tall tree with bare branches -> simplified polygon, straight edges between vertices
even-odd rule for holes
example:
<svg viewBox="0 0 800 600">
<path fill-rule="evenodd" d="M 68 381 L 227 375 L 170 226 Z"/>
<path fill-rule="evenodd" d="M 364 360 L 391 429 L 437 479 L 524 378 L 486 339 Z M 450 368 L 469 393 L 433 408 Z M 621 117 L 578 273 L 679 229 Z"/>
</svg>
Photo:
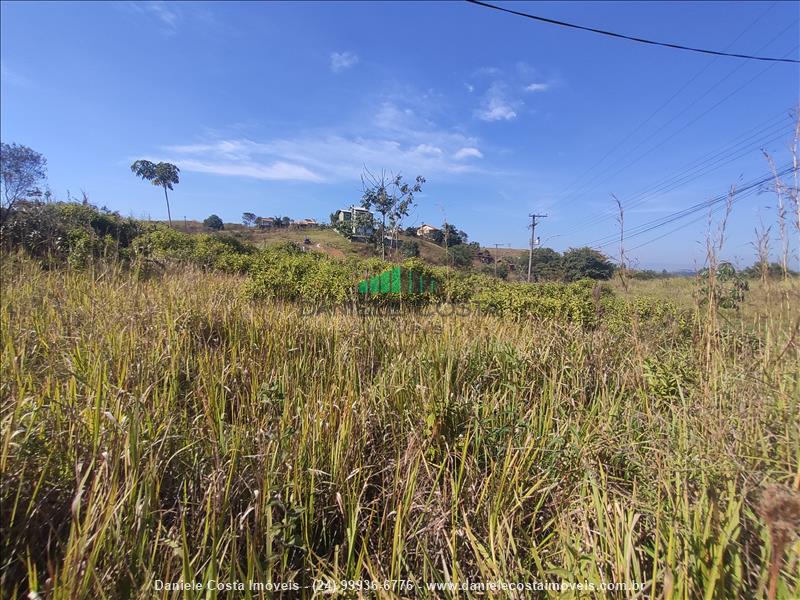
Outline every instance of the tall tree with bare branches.
<svg viewBox="0 0 800 600">
<path fill-rule="evenodd" d="M 413 183 L 405 182 L 401 174 L 391 174 L 381 170 L 380 175 L 375 175 L 365 168 L 361 178 L 363 190 L 361 206 L 369 210 L 374 210 L 381 215 L 380 241 L 381 257 L 385 259 L 385 236 L 387 219 L 393 231 L 397 230 L 403 218 L 407 216 L 410 209 L 414 204 L 414 194 L 422 191 L 422 186 L 426 181 L 423 176 L 418 175 Z"/>
</svg>

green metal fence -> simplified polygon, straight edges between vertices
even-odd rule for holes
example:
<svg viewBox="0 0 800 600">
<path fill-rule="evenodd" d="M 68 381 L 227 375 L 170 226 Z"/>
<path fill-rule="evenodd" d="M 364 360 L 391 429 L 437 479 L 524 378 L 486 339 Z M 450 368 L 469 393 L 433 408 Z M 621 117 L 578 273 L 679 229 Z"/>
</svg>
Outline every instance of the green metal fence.
<svg viewBox="0 0 800 600">
<path fill-rule="evenodd" d="M 410 294 L 437 293 L 439 286 L 435 278 L 420 272 L 410 270 L 397 266 L 377 275 L 365 278 L 358 282 L 357 292 L 363 295 Z"/>
</svg>

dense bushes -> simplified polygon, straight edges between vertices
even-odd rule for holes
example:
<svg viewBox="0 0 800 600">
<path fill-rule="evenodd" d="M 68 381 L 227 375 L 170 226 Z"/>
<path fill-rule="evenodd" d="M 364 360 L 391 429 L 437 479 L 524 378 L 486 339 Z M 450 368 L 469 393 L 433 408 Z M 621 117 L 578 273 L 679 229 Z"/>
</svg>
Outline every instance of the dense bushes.
<svg viewBox="0 0 800 600">
<path fill-rule="evenodd" d="M 609 287 L 597 287 L 594 281 L 583 280 L 572 284 L 555 283 L 535 284 L 502 284 L 479 291 L 472 297 L 472 304 L 486 312 L 517 317 L 530 317 L 561 320 L 583 324 L 594 323 L 600 310 L 600 298 L 604 295 L 612 295 Z"/>
<path fill-rule="evenodd" d="M 220 234 L 205 234 L 193 235 L 162 227 L 158 227 L 136 239 L 134 245 L 137 258 L 145 260 L 151 259 L 163 262 L 174 262 L 193 265 L 206 269 L 213 269 L 231 273 L 245 273 L 251 268 L 253 258 L 257 250 L 256 247 L 231 236 Z"/>
<path fill-rule="evenodd" d="M 248 295 L 255 299 L 271 298 L 285 300 L 301 300 L 327 305 L 340 303 L 351 297 L 353 293 L 354 278 L 353 271 L 343 262 L 333 260 L 322 254 L 305 252 L 297 246 L 289 244 L 261 251 L 253 262 L 251 278 L 246 288 Z"/>
<path fill-rule="evenodd" d="M 20 249 L 50 266 L 65 262 L 76 268 L 83 266 L 93 257 L 129 259 L 132 241 L 142 232 L 143 225 L 134 219 L 121 217 L 118 213 L 86 204 L 56 202 L 52 203 L 20 202 L 10 211 L 4 212 L 1 233 L 3 250 Z"/>
<path fill-rule="evenodd" d="M 672 323 L 686 325 L 690 321 L 673 303 L 661 300 L 642 298 L 627 300 L 615 296 L 608 285 L 585 279 L 571 283 L 545 283 L 535 284 L 507 283 L 486 275 L 467 273 L 441 267 L 432 267 L 419 259 L 410 259 L 402 263 L 403 268 L 439 282 L 437 292 L 415 296 L 408 306 L 445 303 L 458 304 L 479 312 L 517 319 L 537 319 L 567 322 L 590 327 L 602 322 L 613 328 L 627 328 L 633 320 L 662 325 Z M 287 245 L 261 251 L 253 259 L 250 279 L 245 289 L 251 299 L 274 299 L 306 302 L 316 306 L 334 306 L 350 301 L 376 303 L 397 301 L 390 295 L 361 297 L 355 292 L 358 279 L 378 274 L 392 265 L 377 259 L 340 261 L 321 254 L 304 252 L 298 247 Z"/>
<path fill-rule="evenodd" d="M 244 289 L 247 296 L 256 300 L 271 298 L 289 301 L 301 301 L 318 306 L 333 306 L 356 300 L 371 303 L 395 303 L 400 299 L 387 295 L 358 297 L 356 287 L 359 280 L 385 271 L 393 265 L 379 258 L 339 260 L 322 253 L 308 252 L 293 242 L 261 250 L 226 233 L 190 234 L 162 226 L 142 223 L 90 205 L 70 203 L 24 203 L 8 214 L 3 226 L 3 246 L 20 247 L 33 256 L 46 258 L 49 264 L 65 263 L 74 268 L 82 268 L 95 258 L 109 258 L 135 264 L 137 268 L 148 265 L 191 265 L 202 269 L 251 275 Z M 443 267 L 434 267 L 414 256 L 402 263 L 403 268 L 438 282 L 436 291 L 415 296 L 408 306 L 432 303 L 451 303 L 506 317 L 550 319 L 590 326 L 603 319 L 612 326 L 627 323 L 634 318 L 662 322 L 668 313 L 675 320 L 674 306 L 657 306 L 655 301 L 641 300 L 636 304 L 615 299 L 609 288 L 586 279 L 570 283 L 508 283 L 491 276 Z M 597 256 L 573 250 L 569 256 L 576 263 L 580 257 L 596 266 Z M 412 299 L 403 294 L 403 303 Z M 570 275 L 578 276 L 579 268 Z"/>
</svg>

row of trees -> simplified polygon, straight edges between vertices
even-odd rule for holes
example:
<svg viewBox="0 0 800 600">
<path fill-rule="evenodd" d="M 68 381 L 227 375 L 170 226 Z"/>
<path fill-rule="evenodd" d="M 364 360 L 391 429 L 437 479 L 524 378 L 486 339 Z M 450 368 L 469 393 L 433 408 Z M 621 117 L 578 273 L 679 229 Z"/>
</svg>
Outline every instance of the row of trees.
<svg viewBox="0 0 800 600">
<path fill-rule="evenodd" d="M 244 212 L 242 215 L 242 223 L 247 227 L 253 227 L 257 225 L 260 218 L 262 218 L 251 212 Z M 278 228 L 285 228 L 290 226 L 292 222 L 291 218 L 287 216 L 274 216 L 271 226 Z"/>
<path fill-rule="evenodd" d="M 432 232 L 424 237 L 440 246 L 452 247 L 468 243 L 468 234 L 464 231 L 449 223 L 445 223 L 441 229 Z M 408 227 L 404 229 L 404 234 L 411 237 L 418 237 L 416 227 Z"/>
<path fill-rule="evenodd" d="M 615 266 L 603 253 L 588 247 L 569 249 L 562 254 L 550 248 L 538 248 L 534 249 L 531 257 L 532 277 L 535 281 L 558 281 L 571 282 L 586 278 L 600 280 L 606 280 L 611 278 L 615 270 Z M 506 261 L 518 274 L 527 276 L 528 254 L 507 257 Z M 507 272 L 507 270 L 499 270 L 499 273 Z"/>
</svg>

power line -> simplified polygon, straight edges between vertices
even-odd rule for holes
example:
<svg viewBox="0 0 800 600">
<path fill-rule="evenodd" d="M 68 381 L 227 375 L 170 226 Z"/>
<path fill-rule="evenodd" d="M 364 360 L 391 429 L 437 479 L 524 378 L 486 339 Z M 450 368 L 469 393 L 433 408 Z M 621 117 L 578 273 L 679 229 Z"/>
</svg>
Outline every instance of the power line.
<svg viewBox="0 0 800 600">
<path fill-rule="evenodd" d="M 699 70 L 664 102 L 625 136 L 621 139 L 577 179 L 564 190 L 564 194 L 569 193 L 580 183 L 579 190 L 584 186 L 583 182 L 586 177 L 599 166 L 612 154 L 646 125 L 658 114 L 676 99 L 679 95 L 705 72 L 718 59 L 714 56 L 704 67 Z M 771 4 L 751 22 L 726 46 L 724 50 L 731 48 L 743 35 L 749 31 L 777 4 L 778 0 L 776 0 Z M 761 51 L 784 33 L 785 29 L 777 36 L 756 51 Z M 724 79 L 719 81 L 702 96 L 693 102 L 694 104 L 721 83 Z M 734 69 L 729 76 L 739 69 Z"/>
<path fill-rule="evenodd" d="M 484 7 L 511 14 L 546 23 L 590 32 L 611 37 L 652 45 L 719 56 L 761 61 L 800 64 L 800 60 L 784 58 L 768 57 L 741 54 L 691 47 L 673 43 L 661 42 L 590 27 L 575 24 L 539 16 L 505 8 L 477 0 L 466 0 L 467 2 Z"/>
<path fill-rule="evenodd" d="M 740 91 L 756 79 L 762 75 L 774 65 L 769 65 L 764 69 L 728 94 L 716 103 L 677 130 L 657 144 L 644 152 L 639 154 L 616 171 L 600 180 L 599 183 L 604 183 L 626 170 L 667 143 L 696 122 L 723 103 L 732 96 Z"/>
<path fill-rule="evenodd" d="M 685 166 L 683 170 L 657 183 L 649 185 L 630 196 L 625 203 L 624 209 L 629 210 L 635 208 L 647 202 L 653 198 L 664 195 L 738 160 L 766 145 L 783 139 L 791 131 L 792 127 L 782 124 L 774 124 L 768 128 L 737 143 L 728 145 L 721 150 L 707 155 L 696 161 Z M 578 231 L 614 218 L 617 213 L 609 211 L 590 222 L 570 228 L 567 232 Z"/>
<path fill-rule="evenodd" d="M 632 233 L 625 238 L 630 238 L 638 236 L 681 219 L 685 217 L 725 201 L 731 194 L 737 196 L 751 190 L 756 189 L 766 183 L 774 179 L 772 174 L 767 174 L 759 179 L 750 182 L 736 189 L 730 194 L 723 194 L 668 215 L 642 224 L 634 228 Z M 608 245 L 616 241 L 616 235 L 607 235 L 595 241 L 591 244 L 600 247 Z M 790 166 L 780 172 L 778 176 L 783 176 L 792 171 L 792 167 Z"/>
<path fill-rule="evenodd" d="M 791 127 L 785 122 L 786 116 L 781 113 L 770 118 L 753 128 L 734 137 L 721 147 L 682 165 L 676 173 L 657 182 L 640 189 L 629 196 L 625 203 L 626 210 L 639 206 L 651 198 L 667 193 L 735 161 L 765 145 L 781 139 Z M 567 234 L 579 231 L 616 217 L 617 210 L 607 212 L 566 229 L 562 234 Z"/>
<path fill-rule="evenodd" d="M 603 177 L 599 183 L 607 182 L 662 146 L 745 88 L 767 72 L 775 65 L 769 65 L 739 86 L 728 93 L 724 97 L 678 129 L 660 142 L 641 153 L 616 171 L 612 171 L 612 166 L 616 166 L 624 156 L 616 160 L 596 177 Z M 674 116 L 652 133 L 629 150 L 629 154 L 640 148 L 686 112 L 691 107 L 687 107 Z M 593 188 L 591 183 L 584 184 L 570 194 L 565 200 L 580 196 L 597 187 L 598 181 L 595 181 Z M 693 102 L 696 103 L 704 98 L 719 85 L 740 69 L 742 65 L 740 65 L 717 82 L 703 94 Z M 795 46 L 787 55 L 797 50 L 798 46 Z"/>
<path fill-rule="evenodd" d="M 740 187 L 729 194 L 724 194 L 696 204 L 665 216 L 642 224 L 633 228 L 633 233 L 626 235 L 626 239 L 636 237 L 677 221 L 691 215 L 725 201 L 731 196 L 736 197 L 741 197 L 747 192 L 754 190 L 778 177 L 782 177 L 794 171 L 794 167 L 790 164 L 785 166 L 776 174 L 769 173 Z M 599 248 L 616 242 L 618 238 L 614 235 L 608 235 L 592 241 L 589 245 Z"/>
</svg>

